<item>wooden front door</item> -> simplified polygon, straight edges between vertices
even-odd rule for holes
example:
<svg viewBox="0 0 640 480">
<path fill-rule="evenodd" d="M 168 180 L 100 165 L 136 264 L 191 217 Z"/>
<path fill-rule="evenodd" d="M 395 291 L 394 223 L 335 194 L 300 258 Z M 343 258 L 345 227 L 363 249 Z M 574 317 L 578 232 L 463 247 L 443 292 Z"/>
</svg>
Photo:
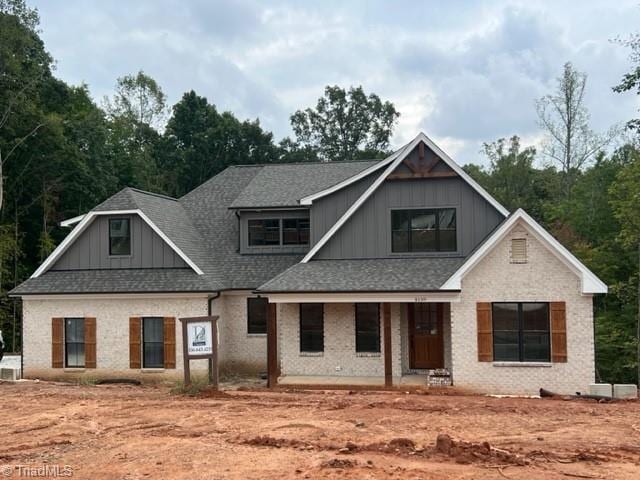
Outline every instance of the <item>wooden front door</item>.
<svg viewBox="0 0 640 480">
<path fill-rule="evenodd" d="M 431 369 L 444 368 L 444 342 L 442 329 L 443 321 L 443 304 L 439 303 L 417 303 L 408 305 L 409 334 L 410 354 L 410 368 L 417 369 Z"/>
</svg>

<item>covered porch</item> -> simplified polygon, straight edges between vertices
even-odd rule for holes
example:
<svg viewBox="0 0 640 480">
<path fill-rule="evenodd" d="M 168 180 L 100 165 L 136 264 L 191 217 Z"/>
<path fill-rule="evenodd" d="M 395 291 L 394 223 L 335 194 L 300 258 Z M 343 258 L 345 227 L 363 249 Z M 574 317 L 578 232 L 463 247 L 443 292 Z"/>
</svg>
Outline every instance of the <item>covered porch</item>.
<svg viewBox="0 0 640 480">
<path fill-rule="evenodd" d="M 451 302 L 458 301 L 458 292 L 393 292 L 326 294 L 316 292 L 303 294 L 269 294 L 270 305 L 268 327 L 268 369 L 269 385 L 348 386 L 353 387 L 448 386 L 453 384 L 451 345 Z M 315 316 L 311 323 L 316 332 L 310 334 L 315 337 L 310 340 L 308 331 L 309 315 Z"/>
</svg>

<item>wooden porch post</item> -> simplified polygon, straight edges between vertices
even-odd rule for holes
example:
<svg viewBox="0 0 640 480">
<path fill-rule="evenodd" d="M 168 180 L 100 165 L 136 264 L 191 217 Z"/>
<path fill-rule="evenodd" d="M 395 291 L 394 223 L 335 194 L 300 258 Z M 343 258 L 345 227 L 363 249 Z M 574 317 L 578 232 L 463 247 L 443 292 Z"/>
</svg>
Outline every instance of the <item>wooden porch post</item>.
<svg viewBox="0 0 640 480">
<path fill-rule="evenodd" d="M 384 347 L 384 359 L 385 381 L 385 386 L 389 387 L 393 385 L 392 370 L 392 359 L 391 336 L 391 317 L 390 313 L 391 307 L 390 303 L 383 303 L 383 325 Z"/>
<path fill-rule="evenodd" d="M 277 380 L 280 374 L 277 347 L 277 304 L 269 302 L 267 312 L 267 341 L 268 345 L 267 358 L 267 365 L 268 369 L 267 378 L 267 388 L 274 388 L 277 384 Z"/>
</svg>

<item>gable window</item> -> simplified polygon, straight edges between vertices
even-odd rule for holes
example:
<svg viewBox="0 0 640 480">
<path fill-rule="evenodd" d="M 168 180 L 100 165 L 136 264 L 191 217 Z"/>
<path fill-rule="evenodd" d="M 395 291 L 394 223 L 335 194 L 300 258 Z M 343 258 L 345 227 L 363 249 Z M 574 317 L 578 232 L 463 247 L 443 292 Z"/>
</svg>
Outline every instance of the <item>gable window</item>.
<svg viewBox="0 0 640 480">
<path fill-rule="evenodd" d="M 309 241 L 310 222 L 308 218 L 285 218 L 283 221 L 283 245 L 307 245 Z"/>
<path fill-rule="evenodd" d="M 114 256 L 123 255 L 131 255 L 131 249 L 130 218 L 109 219 L 109 254 Z"/>
<path fill-rule="evenodd" d="M 380 332 L 379 303 L 356 303 L 355 308 L 356 351 L 357 352 L 371 352 L 380 353 Z"/>
<path fill-rule="evenodd" d="M 396 253 L 411 252 L 453 252 L 457 251 L 456 230 L 456 210 L 452 208 L 445 209 L 421 209 L 393 210 L 391 214 L 392 236 L 392 252 Z"/>
<path fill-rule="evenodd" d="M 247 298 L 247 330 L 248 334 L 267 334 L 267 322 L 268 298 Z"/>
<path fill-rule="evenodd" d="M 164 368 L 164 319 L 161 317 L 145 317 L 142 324 L 143 334 L 143 368 Z"/>
<path fill-rule="evenodd" d="M 65 366 L 72 368 L 80 368 L 85 367 L 85 331 L 84 318 L 65 318 L 65 325 L 64 335 L 65 343 Z"/>
<path fill-rule="evenodd" d="M 248 220 L 249 246 L 275 246 L 280 245 L 280 219 L 254 219 Z"/>
<path fill-rule="evenodd" d="M 324 352 L 324 322 L 323 317 L 324 315 L 322 303 L 301 303 L 300 308 L 300 352 Z"/>
<path fill-rule="evenodd" d="M 493 303 L 492 309 L 494 361 L 549 362 L 550 358 L 549 307 L 548 303 L 518 302 L 520 303 Z"/>
</svg>

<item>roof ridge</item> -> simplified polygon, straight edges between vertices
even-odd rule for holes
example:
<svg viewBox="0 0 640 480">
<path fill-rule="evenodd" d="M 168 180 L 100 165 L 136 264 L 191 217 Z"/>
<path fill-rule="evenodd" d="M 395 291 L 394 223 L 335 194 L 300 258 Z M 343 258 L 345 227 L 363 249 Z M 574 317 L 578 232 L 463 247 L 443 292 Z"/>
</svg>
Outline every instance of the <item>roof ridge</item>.
<svg viewBox="0 0 640 480">
<path fill-rule="evenodd" d="M 261 167 L 278 166 L 301 165 L 332 165 L 350 163 L 380 162 L 385 159 L 353 159 L 351 160 L 329 161 L 320 161 L 298 162 L 275 162 L 271 163 L 249 164 L 240 164 L 230 165 L 226 168 L 233 168 L 240 167 L 238 168 L 249 167 Z"/>
<path fill-rule="evenodd" d="M 167 195 L 148 191 L 133 187 L 126 186 L 125 189 L 128 190 L 138 193 L 139 193 L 169 200 L 178 201 L 178 199 Z"/>
</svg>

